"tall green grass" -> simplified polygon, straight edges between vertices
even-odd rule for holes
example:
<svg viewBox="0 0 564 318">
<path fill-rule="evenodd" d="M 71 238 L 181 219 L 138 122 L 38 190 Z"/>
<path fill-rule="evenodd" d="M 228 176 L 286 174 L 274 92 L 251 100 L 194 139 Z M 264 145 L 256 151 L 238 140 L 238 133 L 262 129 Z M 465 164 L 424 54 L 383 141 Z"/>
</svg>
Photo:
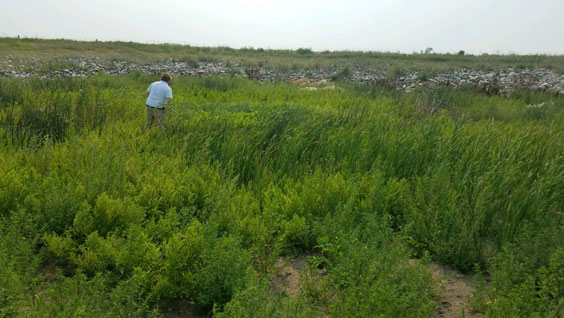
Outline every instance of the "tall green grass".
<svg viewBox="0 0 564 318">
<path fill-rule="evenodd" d="M 174 104 L 167 109 L 167 129 L 143 129 L 145 88 L 154 79 L 141 73 L 123 77 L 100 76 L 69 80 L 0 80 L 0 316 L 99 316 L 102 311 L 109 316 L 155 316 L 183 302 L 193 303 L 197 310 L 220 317 L 359 317 L 371 316 L 432 317 L 435 305 L 430 272 L 425 263 L 410 265 L 409 258 L 420 257 L 471 272 L 487 273 L 491 282 L 482 284 L 474 299 L 474 307 L 490 316 L 554 316 L 564 296 L 561 277 L 563 240 L 564 166 L 563 100 L 548 95 L 519 93 L 510 98 L 490 97 L 459 89 L 420 90 L 408 95 L 372 87 L 345 85 L 333 90 L 308 91 L 284 84 L 265 84 L 233 78 L 175 78 Z M 280 256 L 311 255 L 303 274 L 302 291 L 296 296 L 271 291 L 270 286 Z M 545 103 L 531 112 L 531 104 Z"/>
</svg>

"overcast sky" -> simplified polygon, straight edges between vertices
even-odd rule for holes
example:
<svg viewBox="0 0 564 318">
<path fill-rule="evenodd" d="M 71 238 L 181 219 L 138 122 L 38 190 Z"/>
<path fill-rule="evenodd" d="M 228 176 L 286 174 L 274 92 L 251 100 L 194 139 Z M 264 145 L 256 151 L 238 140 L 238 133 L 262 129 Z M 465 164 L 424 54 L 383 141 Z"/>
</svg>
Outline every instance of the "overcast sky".
<svg viewBox="0 0 564 318">
<path fill-rule="evenodd" d="M 65 38 L 81 40 L 115 40 L 154 43 L 168 42 L 203 46 L 258 47 L 274 49 L 311 48 L 316 51 L 329 50 L 362 50 L 413 53 L 431 47 L 437 52 L 457 52 L 461 50 L 472 53 L 564 54 L 564 0 L 314 0 L 153 0 L 5 0 L 0 11 L 0 36 L 21 36 L 47 38 Z"/>
</svg>

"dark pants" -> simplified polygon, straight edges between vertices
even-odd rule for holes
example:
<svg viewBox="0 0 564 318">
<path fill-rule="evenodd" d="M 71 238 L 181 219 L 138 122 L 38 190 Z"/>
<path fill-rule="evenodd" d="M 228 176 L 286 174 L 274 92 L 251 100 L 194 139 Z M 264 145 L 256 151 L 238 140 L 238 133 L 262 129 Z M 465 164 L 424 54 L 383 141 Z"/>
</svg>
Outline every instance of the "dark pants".
<svg viewBox="0 0 564 318">
<path fill-rule="evenodd" d="M 146 107 L 147 119 L 147 127 L 151 127 L 154 124 L 160 128 L 161 129 L 165 128 L 164 127 L 166 117 L 164 107 L 163 109 L 157 108 L 152 107 L 147 105 Z"/>
</svg>

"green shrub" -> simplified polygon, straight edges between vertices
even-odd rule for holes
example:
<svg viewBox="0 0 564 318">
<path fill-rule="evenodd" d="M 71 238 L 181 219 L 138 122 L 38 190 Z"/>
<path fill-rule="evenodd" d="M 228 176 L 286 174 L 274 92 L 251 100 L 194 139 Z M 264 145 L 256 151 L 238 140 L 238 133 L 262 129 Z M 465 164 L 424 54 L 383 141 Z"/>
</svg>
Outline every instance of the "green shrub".
<svg viewBox="0 0 564 318">
<path fill-rule="evenodd" d="M 0 317 L 9 317 L 14 316 L 18 313 L 19 307 L 25 294 L 25 286 L 17 272 L 13 270 L 5 256 L 4 252 L 0 250 Z"/>
<path fill-rule="evenodd" d="M 80 252 L 76 257 L 75 263 L 86 272 L 91 275 L 98 273 L 102 273 L 108 270 L 114 269 L 116 265 L 119 251 L 119 247 L 123 244 L 123 239 L 116 235 L 110 235 L 105 238 L 102 237 L 95 231 L 86 237 L 85 243 L 79 247 Z"/>
<path fill-rule="evenodd" d="M 308 55 L 313 53 L 312 49 L 310 48 L 299 48 L 296 50 L 296 54 L 297 53 L 301 55 Z"/>
<path fill-rule="evenodd" d="M 291 219 L 287 221 L 283 221 L 281 228 L 282 232 L 281 239 L 283 245 L 287 248 L 291 249 L 297 247 L 307 248 L 307 247 L 311 246 L 310 239 L 309 229 L 306 223 L 305 218 L 294 215 Z"/>
<path fill-rule="evenodd" d="M 166 260 L 163 267 L 163 273 L 155 287 L 154 293 L 162 297 L 175 298 L 187 297 L 191 298 L 195 297 L 194 292 L 196 288 L 196 279 L 195 275 L 202 265 L 201 256 L 205 243 L 202 226 L 198 221 L 193 221 L 183 232 L 177 233 L 170 238 L 163 247 L 163 255 Z"/>
<path fill-rule="evenodd" d="M 73 260 L 75 256 L 76 244 L 71 237 L 67 231 L 66 235 L 62 236 L 53 233 L 48 235 L 47 233 L 43 235 L 43 240 L 49 253 L 61 261 L 66 262 Z"/>
<path fill-rule="evenodd" d="M 402 255 L 401 247 L 394 245 L 389 245 L 379 240 L 383 239 L 376 236 L 365 243 L 353 240 L 346 243 L 344 253 L 348 257 L 340 259 L 332 270 L 335 274 L 333 284 L 337 297 L 330 307 L 333 314 L 340 317 L 359 317 L 374 316 L 397 317 L 431 317 L 435 308 L 435 304 L 432 299 L 431 280 L 431 274 L 422 267 L 406 265 L 407 261 Z M 356 245 L 361 248 L 354 247 Z"/>
<path fill-rule="evenodd" d="M 352 74 L 348 66 L 346 66 L 340 70 L 330 75 L 330 80 L 334 82 L 342 81 L 350 77 Z"/>
<path fill-rule="evenodd" d="M 241 248 L 239 243 L 235 238 L 229 237 L 224 237 L 211 242 L 203 251 L 201 257 L 202 266 L 195 276 L 196 285 L 195 294 L 195 300 L 200 304 L 206 306 L 214 306 L 220 308 L 231 299 L 236 292 L 244 288 L 247 280 L 252 276 L 251 266 L 251 256 L 249 252 Z"/>
<path fill-rule="evenodd" d="M 142 209 L 134 204 L 132 200 L 128 198 L 123 201 L 119 199 L 111 199 L 106 193 L 102 193 L 96 200 L 95 206 L 91 209 L 87 203 L 83 203 L 75 218 L 74 223 L 75 228 L 82 234 L 86 236 L 95 231 L 104 236 L 110 232 L 115 231 L 121 231 L 130 225 L 139 224 L 144 218 L 144 214 Z"/>
</svg>

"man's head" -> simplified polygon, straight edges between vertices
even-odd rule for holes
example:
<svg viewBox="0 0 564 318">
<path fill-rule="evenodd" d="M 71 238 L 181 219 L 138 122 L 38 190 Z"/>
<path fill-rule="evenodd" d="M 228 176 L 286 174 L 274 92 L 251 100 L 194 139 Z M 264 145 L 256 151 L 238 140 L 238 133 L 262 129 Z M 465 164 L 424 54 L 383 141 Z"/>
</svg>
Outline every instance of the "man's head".
<svg viewBox="0 0 564 318">
<path fill-rule="evenodd" d="M 167 73 L 163 73 L 161 77 L 161 80 L 166 82 L 170 84 L 171 80 L 171 76 Z"/>
</svg>

